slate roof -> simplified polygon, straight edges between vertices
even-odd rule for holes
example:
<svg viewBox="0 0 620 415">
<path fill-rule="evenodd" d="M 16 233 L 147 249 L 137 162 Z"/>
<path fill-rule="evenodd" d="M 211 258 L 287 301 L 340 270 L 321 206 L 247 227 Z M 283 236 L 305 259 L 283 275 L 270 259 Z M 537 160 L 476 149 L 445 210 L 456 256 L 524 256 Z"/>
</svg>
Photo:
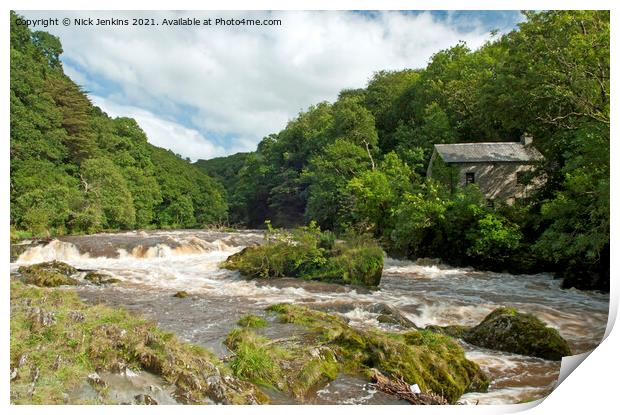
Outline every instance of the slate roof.
<svg viewBox="0 0 620 415">
<path fill-rule="evenodd" d="M 489 142 L 485 143 L 467 143 L 445 144 L 435 144 L 434 147 L 445 163 L 461 163 L 484 162 L 508 162 L 531 163 L 542 159 L 543 157 L 541 153 L 531 145 L 526 146 L 520 142 Z"/>
</svg>

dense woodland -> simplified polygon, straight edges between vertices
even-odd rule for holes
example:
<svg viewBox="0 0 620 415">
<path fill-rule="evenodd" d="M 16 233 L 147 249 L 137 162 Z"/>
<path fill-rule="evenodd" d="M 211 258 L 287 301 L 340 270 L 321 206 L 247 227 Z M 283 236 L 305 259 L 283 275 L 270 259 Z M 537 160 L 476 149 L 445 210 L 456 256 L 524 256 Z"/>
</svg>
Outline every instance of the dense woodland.
<svg viewBox="0 0 620 415">
<path fill-rule="evenodd" d="M 90 102 L 83 90 L 65 75 L 59 58 L 63 48 L 57 38 L 45 32 L 30 32 L 27 27 L 14 24 L 16 15 L 11 13 L 10 126 L 11 130 L 11 225 L 18 230 L 27 230 L 36 235 L 72 233 L 89 233 L 104 230 L 143 228 L 188 227 L 224 222 L 227 216 L 227 206 L 223 187 L 188 161 L 171 152 L 151 145 L 135 120 L 128 118 L 111 118 Z"/>
<path fill-rule="evenodd" d="M 434 54 L 426 68 L 376 72 L 363 89 L 343 90 L 334 103 L 318 103 L 291 120 L 281 132 L 264 137 L 256 151 L 191 164 L 171 152 L 150 145 L 134 119 L 111 118 L 90 103 L 83 91 L 64 74 L 59 57 L 63 49 L 56 37 L 15 25 L 12 14 L 11 40 L 11 226 L 35 233 L 72 233 L 154 227 L 191 227 L 225 223 L 249 227 L 262 226 L 267 219 L 277 226 L 289 227 L 316 221 L 320 227 L 340 234 L 361 233 L 373 235 L 391 255 L 407 257 L 436 256 L 450 263 L 515 272 L 556 271 L 570 287 L 609 289 L 609 267 L 610 31 L 608 11 L 525 12 L 526 21 L 507 35 L 497 36 L 475 52 L 462 43 Z M 434 143 L 516 140 L 525 132 L 533 133 L 535 146 L 546 156 L 537 173 L 546 176 L 546 184 L 529 200 L 510 206 L 489 207 L 474 185 L 453 192 L 424 176 Z"/>
</svg>

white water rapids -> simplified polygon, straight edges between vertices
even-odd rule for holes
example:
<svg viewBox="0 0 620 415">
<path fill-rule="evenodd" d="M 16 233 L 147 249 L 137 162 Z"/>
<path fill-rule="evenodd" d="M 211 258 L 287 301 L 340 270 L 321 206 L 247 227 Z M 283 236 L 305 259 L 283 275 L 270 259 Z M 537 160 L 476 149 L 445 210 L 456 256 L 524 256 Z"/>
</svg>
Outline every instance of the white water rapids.
<svg viewBox="0 0 620 415">
<path fill-rule="evenodd" d="M 260 312 L 269 304 L 280 302 L 305 302 L 341 313 L 353 325 L 394 329 L 378 321 L 372 305 L 382 303 L 395 307 L 418 326 L 435 325 L 475 325 L 498 306 L 514 306 L 520 311 L 533 313 L 562 334 L 569 342 L 575 354 L 590 350 L 600 342 L 606 327 L 609 298 L 607 294 L 560 289 L 560 282 L 547 274 L 521 275 L 475 271 L 470 269 L 418 265 L 414 262 L 386 259 L 381 285 L 374 291 L 329 284 L 288 279 L 264 281 L 245 281 L 237 273 L 218 268 L 219 263 L 245 246 L 261 242 L 262 234 L 255 232 L 230 232 L 192 231 L 161 231 L 64 237 L 26 250 L 10 265 L 13 272 L 21 265 L 53 260 L 64 261 L 79 269 L 103 271 L 123 281 L 110 287 L 79 286 L 78 293 L 89 301 L 102 302 L 138 311 L 154 319 L 164 328 L 175 332 L 184 339 L 205 345 L 221 355 L 226 353 L 221 341 L 239 317 L 250 312 Z M 559 363 L 483 349 L 463 344 L 469 358 L 479 363 L 493 380 L 488 393 L 469 393 L 460 398 L 464 403 L 513 403 L 545 396 L 553 387 L 559 372 Z M 362 380 L 346 378 L 334 382 L 317 393 L 316 403 L 393 403 L 388 398 L 378 399 Z M 193 295 L 190 301 L 172 298 L 171 294 L 180 289 Z"/>
</svg>

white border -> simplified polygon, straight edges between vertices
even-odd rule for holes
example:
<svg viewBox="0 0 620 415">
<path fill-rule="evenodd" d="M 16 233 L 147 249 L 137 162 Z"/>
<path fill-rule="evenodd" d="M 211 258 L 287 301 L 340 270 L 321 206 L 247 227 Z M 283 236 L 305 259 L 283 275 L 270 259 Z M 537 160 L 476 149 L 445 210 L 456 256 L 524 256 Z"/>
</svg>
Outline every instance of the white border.
<svg viewBox="0 0 620 415">
<path fill-rule="evenodd" d="M 9 27 L 8 10 L 169 10 L 373 10 L 378 9 L 453 10 L 578 9 L 612 9 L 612 39 L 618 25 L 616 2 L 599 0 L 581 1 L 574 0 L 554 1 L 488 1 L 472 0 L 467 2 L 452 0 L 386 0 L 382 1 L 360 0 L 329 1 L 325 0 L 299 0 L 295 1 L 275 0 L 254 1 L 248 0 L 211 1 L 179 0 L 174 1 L 154 0 L 147 2 L 131 2 L 127 0 L 92 1 L 87 3 L 75 0 L 53 1 L 36 0 L 32 1 L 10 1 L 4 1 L 5 14 L 0 20 L 1 32 L 4 40 L 1 89 L 2 101 L 2 146 L 5 158 L 0 167 L 2 198 L 0 212 L 6 232 L 4 237 L 0 239 L 0 246 L 7 260 L 5 282 L 2 286 L 2 318 L 0 322 L 5 339 L 5 345 L 2 349 L 0 376 L 2 403 L 8 413 L 29 414 L 41 411 L 52 414 L 71 414 L 86 410 L 99 413 L 167 413 L 171 407 L 127 407 L 119 406 L 83 408 L 79 406 L 9 406 L 9 331 L 8 318 L 10 314 L 8 285 L 9 229 L 9 89 Z M 620 337 L 617 330 L 611 332 L 618 307 L 618 292 L 616 271 L 618 267 L 617 250 L 612 243 L 611 267 L 612 271 L 610 313 L 606 339 L 542 404 L 466 407 L 380 407 L 367 406 L 343 407 L 299 406 L 241 407 L 228 406 L 212 407 L 174 407 L 178 412 L 214 411 L 224 414 L 247 412 L 266 414 L 288 414 L 292 411 L 309 414 L 318 411 L 338 411 L 373 414 L 385 410 L 396 413 L 458 413 L 490 414 L 514 412 L 530 408 L 531 414 L 556 413 L 567 414 L 602 413 L 611 413 L 619 394 L 618 388 Z M 614 190 L 613 183 L 618 183 L 618 169 L 612 168 L 611 202 L 613 208 L 618 200 L 618 191 Z M 612 241 L 618 241 L 618 227 L 612 213 Z M 611 153 L 612 161 L 618 161 L 618 144 L 612 140 Z M 612 68 L 616 68 L 617 42 L 612 41 Z M 612 109 L 617 108 L 616 89 L 612 80 Z M 611 137 L 619 137 L 612 111 Z"/>
</svg>

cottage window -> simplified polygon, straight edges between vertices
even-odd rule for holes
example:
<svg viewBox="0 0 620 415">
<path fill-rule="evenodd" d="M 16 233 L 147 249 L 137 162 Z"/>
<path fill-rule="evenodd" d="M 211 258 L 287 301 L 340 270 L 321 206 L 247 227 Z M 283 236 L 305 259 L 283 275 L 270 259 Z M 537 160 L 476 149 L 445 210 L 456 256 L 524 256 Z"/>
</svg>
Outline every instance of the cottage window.
<svg viewBox="0 0 620 415">
<path fill-rule="evenodd" d="M 467 172 L 465 175 L 465 184 L 467 185 L 475 183 L 475 173 L 473 172 Z"/>
</svg>

